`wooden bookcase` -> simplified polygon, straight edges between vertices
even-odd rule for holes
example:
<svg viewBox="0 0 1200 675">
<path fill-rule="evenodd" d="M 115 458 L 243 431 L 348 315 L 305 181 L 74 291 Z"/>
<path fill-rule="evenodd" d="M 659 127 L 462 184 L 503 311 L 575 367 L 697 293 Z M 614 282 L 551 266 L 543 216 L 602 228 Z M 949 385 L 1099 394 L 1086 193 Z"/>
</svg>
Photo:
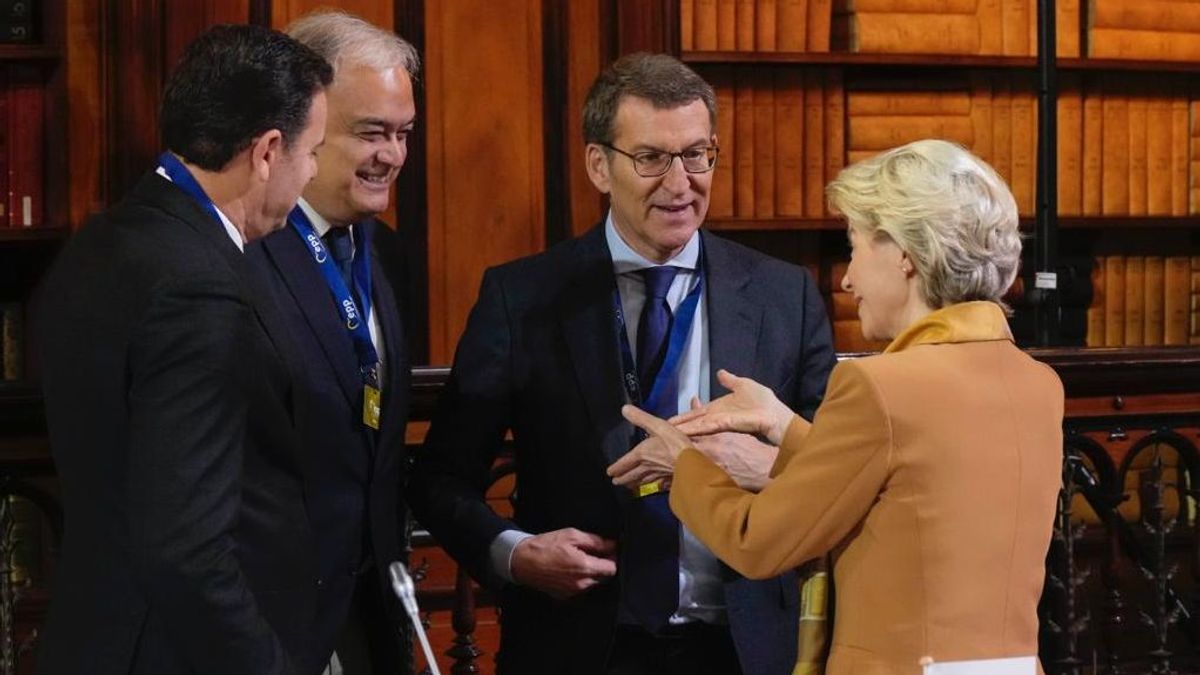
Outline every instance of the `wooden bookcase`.
<svg viewBox="0 0 1200 675">
<path fill-rule="evenodd" d="M 975 150 L 1010 182 L 1021 206 L 1022 230 L 1028 234 L 1021 283 L 1008 298 L 1017 310 L 1012 325 L 1022 346 L 1081 347 L 1088 342 L 1087 308 L 1095 292 L 1102 303 L 1105 291 L 1093 288 L 1092 267 L 1110 257 L 1184 257 L 1200 252 L 1200 207 L 1192 186 L 1199 178 L 1191 167 L 1200 157 L 1200 146 L 1184 149 L 1188 165 L 1184 179 L 1184 211 L 1146 211 L 1146 169 L 1143 165 L 1141 209 L 1114 210 L 1106 203 L 1101 213 L 1062 205 L 1058 194 L 1037 193 L 1048 170 L 1038 152 L 1036 125 L 1026 142 L 1025 175 L 1014 182 L 1011 156 L 1007 167 L 987 150 Z M 752 0 L 669 0 L 655 15 L 665 25 L 642 28 L 716 85 L 720 101 L 722 84 L 791 79 L 795 73 L 837 73 L 839 102 L 822 101 L 826 117 L 835 109 L 840 127 L 833 137 L 845 164 L 854 158 L 848 99 L 857 88 L 885 87 L 899 91 L 934 91 L 990 78 L 1013 91 L 1022 88 L 1026 103 L 1038 101 L 1039 63 L 1036 56 L 777 51 L 684 49 L 689 31 L 701 5 L 714 3 L 729 10 L 719 20 L 735 17 L 738 26 L 760 4 Z M 810 267 L 826 293 L 837 287 L 834 262 L 848 256 L 842 222 L 825 214 L 752 214 L 738 202 L 735 215 L 720 211 L 716 186 L 708 226 L 732 238 Z M 1197 124 L 1192 109 L 1200 95 L 1195 76 L 1200 70 L 1197 62 L 1072 58 L 1058 58 L 1048 108 L 1057 123 L 1062 116 L 1054 102 L 1069 82 L 1093 94 L 1101 89 L 1121 99 L 1172 94 L 1188 108 L 1188 127 Z M 1033 276 L 1041 263 L 1058 273 L 1058 293 L 1036 291 Z M 1183 309 L 1188 315 L 1182 344 L 1199 342 L 1200 307 Z M 1074 31 L 1086 54 L 1087 23 L 1058 29 Z M 1057 125 L 1041 127 L 1052 147 L 1057 146 Z M 1035 254 L 1048 243 L 1055 259 L 1044 264 Z M 1037 213 L 1048 199 L 1059 206 L 1055 215 Z M 1142 338 L 1110 342 L 1107 346 L 1142 346 Z M 730 144 L 721 136 L 722 162 L 738 162 L 724 150 Z M 734 115 L 740 124 L 742 110 L 721 108 L 722 115 Z M 1069 142 L 1084 143 L 1082 124 L 1068 131 L 1082 137 Z M 1193 293 L 1200 290 L 1193 285 L 1183 304 L 1195 303 Z M 773 11 L 785 0 L 761 2 Z M 824 143 L 832 142 L 827 118 Z M 1033 124 L 1047 112 L 1034 112 Z M 1039 330 L 1039 324 L 1049 322 L 1051 330 Z M 1185 131 L 1184 146 L 1189 143 L 1190 129 Z M 842 341 L 839 351 L 853 351 Z M 780 171 L 780 159 L 775 158 L 774 171 Z M 981 30 L 999 30 L 999 26 L 983 26 Z M 904 128 L 896 128 L 895 136 L 904 136 Z M 914 132 L 909 141 L 926 135 Z M 1074 100 L 1082 106 L 1083 92 Z M 1054 175 L 1066 170 L 1060 163 Z M 825 183 L 832 177 L 826 166 Z"/>
</svg>

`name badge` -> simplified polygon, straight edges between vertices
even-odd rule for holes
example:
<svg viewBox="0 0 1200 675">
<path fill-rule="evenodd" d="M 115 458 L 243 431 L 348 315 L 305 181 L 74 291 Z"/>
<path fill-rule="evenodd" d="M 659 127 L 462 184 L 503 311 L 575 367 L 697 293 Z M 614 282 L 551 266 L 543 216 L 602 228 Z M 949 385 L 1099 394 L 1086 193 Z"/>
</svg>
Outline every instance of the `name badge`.
<svg viewBox="0 0 1200 675">
<path fill-rule="evenodd" d="M 364 424 L 376 430 L 380 430 L 381 406 L 381 395 L 380 390 L 376 387 L 369 384 L 364 386 L 363 421 Z"/>
</svg>

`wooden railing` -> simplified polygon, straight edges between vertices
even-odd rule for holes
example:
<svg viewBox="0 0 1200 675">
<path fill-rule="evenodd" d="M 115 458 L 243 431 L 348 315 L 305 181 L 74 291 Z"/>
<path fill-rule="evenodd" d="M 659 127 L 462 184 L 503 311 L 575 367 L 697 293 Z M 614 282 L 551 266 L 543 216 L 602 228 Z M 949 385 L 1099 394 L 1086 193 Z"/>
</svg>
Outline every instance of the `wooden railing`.
<svg viewBox="0 0 1200 675">
<path fill-rule="evenodd" d="M 1047 564 L 1047 581 L 1040 608 L 1042 661 L 1048 673 L 1200 672 L 1200 450 L 1200 349 L 1041 350 L 1030 353 L 1053 366 L 1063 379 L 1068 396 L 1062 494 Z M 38 395 L 30 390 L 0 390 L 0 597 L 0 675 L 32 672 L 31 652 L 46 608 L 62 521 L 55 490 Z M 495 599 L 449 562 L 429 563 L 443 557 L 428 534 L 415 525 L 408 545 L 423 614 L 435 623 L 448 616 L 453 637 L 442 645 L 449 673 L 491 672 L 496 627 L 490 622 L 488 639 L 479 640 L 480 612 L 494 612 Z M 23 498 L 43 514 L 46 547 L 41 570 L 17 570 L 13 565 L 19 536 L 12 514 L 13 497 Z M 414 368 L 411 418 L 418 425 L 429 419 L 448 372 L 446 368 Z M 496 468 L 497 479 L 512 469 L 502 461 Z"/>
</svg>

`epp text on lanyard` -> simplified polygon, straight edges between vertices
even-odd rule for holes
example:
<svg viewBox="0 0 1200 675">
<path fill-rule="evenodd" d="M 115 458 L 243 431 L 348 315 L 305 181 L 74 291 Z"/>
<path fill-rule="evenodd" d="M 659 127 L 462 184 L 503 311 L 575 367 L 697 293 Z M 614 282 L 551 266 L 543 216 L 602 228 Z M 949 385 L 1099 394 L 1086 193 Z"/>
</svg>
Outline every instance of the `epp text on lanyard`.
<svg viewBox="0 0 1200 675">
<path fill-rule="evenodd" d="M 357 355 L 364 388 L 363 423 L 378 431 L 381 417 L 380 361 L 370 334 L 368 323 L 371 309 L 371 279 L 369 242 L 357 225 L 353 226 L 353 235 L 358 251 L 352 263 L 351 278 L 361 300 L 362 310 L 344 280 L 324 243 L 304 211 L 298 206 L 291 211 L 288 222 L 306 244 L 334 298 L 345 327 L 349 332 Z"/>
</svg>

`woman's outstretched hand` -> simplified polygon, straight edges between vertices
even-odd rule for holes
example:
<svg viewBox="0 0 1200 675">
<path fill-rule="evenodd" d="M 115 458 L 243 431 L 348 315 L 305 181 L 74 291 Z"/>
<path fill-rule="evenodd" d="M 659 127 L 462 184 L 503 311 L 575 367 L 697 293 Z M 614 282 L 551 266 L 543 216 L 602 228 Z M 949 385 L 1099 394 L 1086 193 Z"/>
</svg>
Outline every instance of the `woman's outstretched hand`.
<svg viewBox="0 0 1200 675">
<path fill-rule="evenodd" d="M 693 403 L 693 409 L 671 418 L 669 422 L 677 433 L 684 437 L 703 436 L 728 431 L 733 431 L 760 435 L 776 446 L 781 445 L 785 432 L 796 414 L 778 399 L 770 389 L 749 378 L 739 377 L 722 369 L 717 372 L 718 381 L 731 392 L 706 404 L 697 406 Z"/>
</svg>

